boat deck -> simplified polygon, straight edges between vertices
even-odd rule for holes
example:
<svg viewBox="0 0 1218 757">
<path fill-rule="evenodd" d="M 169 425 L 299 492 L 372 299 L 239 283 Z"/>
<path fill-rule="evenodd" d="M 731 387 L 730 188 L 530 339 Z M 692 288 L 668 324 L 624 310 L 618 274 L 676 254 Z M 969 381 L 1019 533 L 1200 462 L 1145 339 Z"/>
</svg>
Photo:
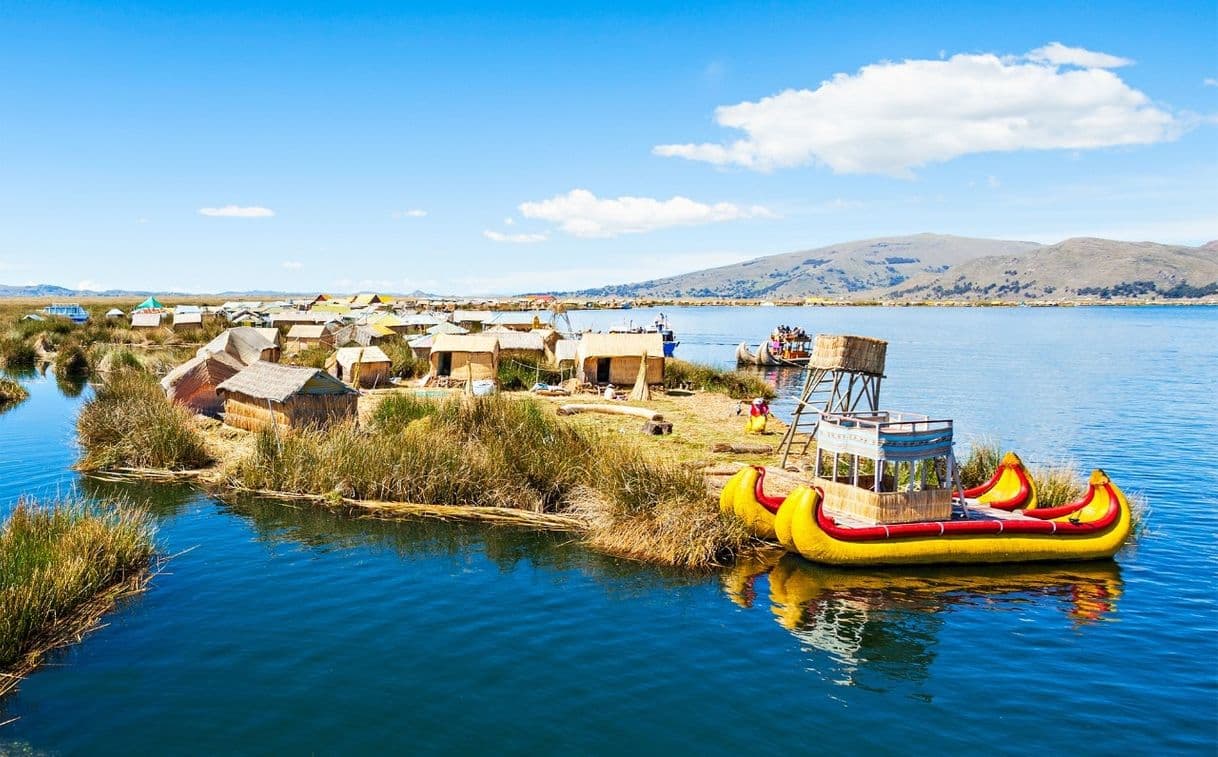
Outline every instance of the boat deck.
<svg viewBox="0 0 1218 757">
<path fill-rule="evenodd" d="M 979 503 L 974 499 L 965 500 L 965 507 L 968 515 L 967 520 L 1035 521 L 1039 520 L 1025 515 L 1020 512 L 997 509 Z M 839 526 L 846 528 L 862 528 L 877 525 L 873 522 L 847 514 L 829 511 L 828 513 Z M 953 516 L 954 521 L 965 520 Z"/>
</svg>

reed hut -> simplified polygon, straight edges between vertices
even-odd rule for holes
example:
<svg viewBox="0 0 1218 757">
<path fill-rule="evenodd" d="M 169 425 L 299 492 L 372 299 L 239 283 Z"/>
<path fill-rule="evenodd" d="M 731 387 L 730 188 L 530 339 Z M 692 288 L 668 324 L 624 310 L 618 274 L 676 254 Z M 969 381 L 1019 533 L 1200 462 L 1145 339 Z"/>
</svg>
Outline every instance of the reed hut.
<svg viewBox="0 0 1218 757">
<path fill-rule="evenodd" d="M 434 342 L 435 337 L 426 334 L 414 338 L 408 341 L 407 344 L 415 358 L 426 360 L 428 359 Z"/>
<path fill-rule="evenodd" d="M 657 333 L 587 333 L 582 335 L 577 353 L 577 377 L 586 383 L 603 384 L 613 384 L 618 386 L 635 385 L 640 373 L 640 364 L 646 359 L 645 381 L 648 385 L 663 384 L 665 362 L 662 336 Z"/>
<path fill-rule="evenodd" d="M 557 339 L 547 353 L 551 365 L 555 368 L 561 370 L 574 369 L 578 356 L 579 341 L 572 339 Z"/>
<path fill-rule="evenodd" d="M 225 353 L 234 358 L 243 365 L 251 365 L 259 361 L 276 362 L 280 359 L 280 350 L 277 344 L 270 340 L 254 327 L 234 327 L 226 330 L 197 351 L 197 355 Z"/>
<path fill-rule="evenodd" d="M 505 330 L 503 331 L 486 331 L 483 335 L 493 335 L 499 344 L 499 354 L 501 360 L 510 359 L 539 363 L 545 359 L 546 342 L 542 335 L 537 333 Z"/>
<path fill-rule="evenodd" d="M 244 365 L 226 353 L 220 353 L 197 356 L 178 366 L 163 378 L 160 383 L 170 401 L 185 407 L 193 412 L 211 416 L 218 416 L 223 407 L 223 401 L 217 394 L 217 387 L 243 369 Z"/>
<path fill-rule="evenodd" d="M 131 327 L 133 330 L 140 329 L 155 329 L 160 328 L 163 316 L 165 315 L 164 311 L 144 309 L 133 311 L 131 318 Z"/>
<path fill-rule="evenodd" d="M 324 325 L 318 324 L 294 324 L 287 332 L 287 346 L 289 350 L 294 352 L 310 348 L 323 346 L 328 347 L 334 347 L 333 333 L 328 331 Z"/>
<path fill-rule="evenodd" d="M 282 333 L 278 328 L 270 327 L 254 327 L 254 330 L 265 338 L 271 343 L 277 347 L 282 348 L 283 344 Z"/>
<path fill-rule="evenodd" d="M 331 375 L 353 386 L 364 387 L 385 386 L 389 384 L 391 372 L 391 360 L 378 346 L 367 347 L 345 347 L 339 349 L 326 360 L 326 370 Z"/>
<path fill-rule="evenodd" d="M 125 317 L 125 313 L 121 309 L 117 308 L 112 308 L 105 313 L 105 317 L 108 319 L 116 319 Z"/>
<path fill-rule="evenodd" d="M 269 428 L 299 428 L 309 426 L 322 426 L 355 418 L 357 413 L 358 392 L 320 369 L 284 365 L 266 362 L 256 362 L 240 371 L 220 384 L 215 392 L 224 401 L 223 418 L 225 424 L 251 431 L 257 431 Z"/>
<path fill-rule="evenodd" d="M 197 307 L 192 310 L 176 309 L 173 314 L 172 323 L 172 329 L 176 332 L 190 332 L 202 330 L 203 320 L 203 314 Z"/>
<path fill-rule="evenodd" d="M 435 377 L 450 377 L 461 380 L 470 379 L 475 380 L 496 379 L 498 374 L 499 358 L 499 342 L 494 336 L 441 334 L 435 336 L 429 356 L 431 367 L 431 375 Z"/>
</svg>

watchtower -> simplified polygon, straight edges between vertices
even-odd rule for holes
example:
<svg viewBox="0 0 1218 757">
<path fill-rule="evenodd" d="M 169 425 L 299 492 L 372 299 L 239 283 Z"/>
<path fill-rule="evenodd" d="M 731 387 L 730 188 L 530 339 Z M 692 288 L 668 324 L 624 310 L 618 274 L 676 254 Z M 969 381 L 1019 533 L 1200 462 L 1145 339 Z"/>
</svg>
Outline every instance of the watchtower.
<svg viewBox="0 0 1218 757">
<path fill-rule="evenodd" d="M 879 411 L 881 381 L 884 376 L 887 341 L 867 337 L 846 335 L 818 335 L 805 374 L 805 381 L 792 418 L 780 445 L 781 464 L 784 468 L 791 453 L 806 454 L 823 413 L 849 413 L 861 408 L 873 412 Z"/>
</svg>

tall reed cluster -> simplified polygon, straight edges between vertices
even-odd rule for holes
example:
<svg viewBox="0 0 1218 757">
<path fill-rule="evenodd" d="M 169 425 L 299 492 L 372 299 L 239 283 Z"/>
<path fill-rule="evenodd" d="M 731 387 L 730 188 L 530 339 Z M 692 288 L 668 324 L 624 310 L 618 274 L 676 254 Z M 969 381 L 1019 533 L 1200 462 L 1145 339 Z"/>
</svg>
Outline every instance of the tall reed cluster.
<svg viewBox="0 0 1218 757">
<path fill-rule="evenodd" d="M 721 518 L 709 502 L 701 474 L 618 437 L 598 436 L 563 422 L 536 401 L 498 396 L 453 398 L 437 402 L 397 394 L 382 401 L 365 429 L 346 424 L 324 429 L 261 432 L 253 451 L 232 468 L 233 483 L 249 489 L 431 504 L 497 507 L 579 515 L 588 520 L 592 545 L 618 554 L 683 566 L 702 566 L 725 561 L 748 540 L 737 524 Z"/>
<path fill-rule="evenodd" d="M 121 467 L 171 469 L 178 470 L 202 467 L 211 461 L 202 437 L 188 412 L 170 403 L 154 377 L 142 370 L 120 369 L 109 374 L 80 412 L 77 422 L 79 440 L 84 452 L 79 468 L 86 470 Z"/>
<path fill-rule="evenodd" d="M 4 377 L 0 377 L 0 410 L 4 410 L 25 400 L 28 396 L 28 391 L 19 382 L 9 378 Z"/>
<path fill-rule="evenodd" d="M 0 531 L 0 674 L 0 694 L 15 685 L 17 676 L 36 666 L 45 652 L 69 642 L 94 623 L 99 615 L 111 606 L 118 591 L 137 586 L 147 576 L 154 551 L 152 519 L 142 511 L 124 507 L 105 509 L 75 501 L 44 506 L 24 501 L 15 508 Z"/>
<path fill-rule="evenodd" d="M 724 393 L 735 399 L 750 399 L 758 397 L 773 399 L 777 393 L 774 386 L 755 373 L 738 370 L 727 371 L 703 364 L 693 363 L 677 359 L 668 359 L 665 365 L 665 387 L 670 388 L 685 388 Z"/>
</svg>

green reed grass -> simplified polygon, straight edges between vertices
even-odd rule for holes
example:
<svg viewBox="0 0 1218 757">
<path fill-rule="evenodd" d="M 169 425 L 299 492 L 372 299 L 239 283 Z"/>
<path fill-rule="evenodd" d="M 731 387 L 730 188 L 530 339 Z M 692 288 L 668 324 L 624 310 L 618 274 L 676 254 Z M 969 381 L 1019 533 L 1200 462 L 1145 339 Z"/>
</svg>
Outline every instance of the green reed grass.
<svg viewBox="0 0 1218 757">
<path fill-rule="evenodd" d="M 777 393 L 775 387 L 756 374 L 738 370 L 727 371 L 703 364 L 693 363 L 677 359 L 668 359 L 665 365 L 665 387 L 670 388 L 689 388 L 723 393 L 735 399 L 752 399 L 758 397 L 773 399 Z"/>
<path fill-rule="evenodd" d="M 251 489 L 430 504 L 513 508 L 539 512 L 581 515 L 589 522 L 589 541 L 604 551 L 691 568 L 726 560 L 748 540 L 737 523 L 718 517 L 700 474 L 623 438 L 598 435 L 564 422 L 539 402 L 500 395 L 433 400 L 400 395 L 386 398 L 374 412 L 367 429 L 344 423 L 331 428 L 259 433 L 253 452 L 238 461 L 230 472 L 234 484 Z"/>
<path fill-rule="evenodd" d="M 211 459 L 189 413 L 167 400 L 155 377 L 143 371 L 128 369 L 110 373 L 81 411 L 77 421 L 79 440 L 85 452 L 78 466 L 85 470 L 122 467 L 170 469 L 191 469 L 207 465 Z"/>
<path fill-rule="evenodd" d="M 959 465 L 959 474 L 962 486 L 966 488 L 976 487 L 988 481 L 996 470 L 1003 454 L 1001 447 L 993 439 L 983 439 L 974 443 L 971 447 L 968 455 Z"/>
<path fill-rule="evenodd" d="M 43 653 L 74 639 L 113 603 L 106 593 L 147 575 L 154 552 L 154 526 L 148 513 L 127 507 L 103 508 L 77 501 L 45 505 L 24 501 L 15 508 L 0 530 L 0 672 L 20 675 L 38 663 Z M 0 693 L 9 688 L 16 678 L 0 679 Z"/>
</svg>

